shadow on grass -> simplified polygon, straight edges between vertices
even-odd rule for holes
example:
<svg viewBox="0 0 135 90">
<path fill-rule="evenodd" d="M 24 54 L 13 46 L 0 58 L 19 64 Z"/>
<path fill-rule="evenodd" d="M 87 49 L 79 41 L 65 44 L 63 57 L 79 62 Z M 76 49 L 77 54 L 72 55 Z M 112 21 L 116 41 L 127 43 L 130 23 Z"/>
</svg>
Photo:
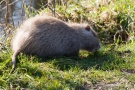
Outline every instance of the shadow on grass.
<svg viewBox="0 0 135 90">
<path fill-rule="evenodd" d="M 22 55 L 24 54 L 20 55 L 19 56 L 17 61 L 17 68 L 18 66 L 20 67 L 21 65 L 21 68 L 25 68 L 32 74 L 36 76 L 42 76 L 42 72 L 41 71 L 36 69 L 39 65 L 33 66 L 30 63 L 32 59 L 33 65 L 34 65 L 34 62 L 41 63 L 45 62 L 50 63 L 54 66 L 52 67 L 58 67 L 56 68 L 63 71 L 68 70 L 72 68 L 78 68 L 84 70 L 90 69 L 93 68 L 97 70 L 111 70 L 123 68 L 123 66 L 125 67 L 129 67 L 127 66 L 131 63 L 128 64 L 123 57 L 123 55 L 119 55 L 122 53 L 119 54 L 119 52 L 111 50 L 109 51 L 110 50 L 106 51 L 99 51 L 95 53 L 83 52 L 82 51 L 80 55 L 78 56 L 80 57 L 62 57 L 50 58 L 52 57 L 48 58 L 40 58 L 40 59 L 34 56 L 30 57 L 32 56 Z M 10 66 L 12 66 L 11 63 Z M 87 54 L 86 56 L 84 55 Z M 36 70 L 36 73 L 35 71 Z"/>
<path fill-rule="evenodd" d="M 101 52 L 92 53 L 84 52 L 90 54 L 86 57 L 81 56 L 81 55 L 78 57 L 62 57 L 52 58 L 46 59 L 42 59 L 38 62 L 51 62 L 53 61 L 54 68 L 55 66 L 59 68 L 57 69 L 64 70 L 69 70 L 69 69 L 77 67 L 78 68 L 85 70 L 89 69 L 94 68 L 98 70 L 108 70 L 119 69 L 117 68 L 121 67 L 122 64 L 125 64 L 125 60 L 121 57 L 123 56 L 117 55 L 119 54 L 113 51 L 103 52 L 99 51 Z"/>
<path fill-rule="evenodd" d="M 79 56 L 80 57 L 60 57 L 54 58 L 40 59 L 33 56 L 19 55 L 18 60 L 19 58 L 18 66 L 16 69 L 15 73 L 13 73 L 13 76 L 16 72 L 18 74 L 16 75 L 21 75 L 25 78 L 30 78 L 26 80 L 23 80 L 25 79 L 20 80 L 19 76 L 18 77 L 10 78 L 8 82 L 9 82 L 14 85 L 12 86 L 17 88 L 16 83 L 21 87 L 25 88 L 29 88 L 29 83 L 32 76 L 32 79 L 36 77 L 36 78 L 40 78 L 42 77 L 43 79 L 44 80 L 48 80 L 48 83 L 47 83 L 50 87 L 51 84 L 52 86 L 51 90 L 56 89 L 53 85 L 54 84 L 53 79 L 56 79 L 57 82 L 61 81 L 62 84 L 65 83 L 71 87 L 75 88 L 77 90 L 85 90 L 85 86 L 84 86 L 79 83 L 75 83 L 71 80 L 73 79 L 65 79 L 60 76 L 59 72 L 42 71 L 42 70 L 38 68 L 40 64 L 41 63 L 45 64 L 48 63 L 52 65 L 51 67 L 56 69 L 64 71 L 69 71 L 67 70 L 73 69 L 74 70 L 75 68 L 81 70 L 79 69 L 85 70 L 93 68 L 97 70 L 110 70 L 123 68 L 124 64 L 126 66 L 128 66 L 128 64 L 123 57 L 125 55 L 121 55 L 119 54 L 124 54 L 116 51 L 100 51 L 95 53 L 81 52 Z M 37 87 L 33 85 L 34 88 L 41 89 L 40 86 L 40 85 Z M 51 76 L 56 78 L 52 78 L 52 82 L 50 79 L 50 75 Z M 0 73 L 4 75 L 2 69 Z M 58 88 L 62 89 L 61 85 L 60 87 L 57 87 L 58 90 Z M 4 62 L 7 63 L 3 66 L 7 66 L 8 63 Z M 48 86 L 45 86 L 43 85 L 45 87 L 48 89 Z M 44 77 L 49 78 L 47 79 L 43 78 Z M 9 62 L 8 58 L 7 60 L 7 62 Z M 46 83 L 43 81 L 43 83 L 42 84 Z M 27 74 L 26 75 L 22 75 L 23 74 Z M 9 67 L 8 65 L 7 69 Z M 7 85 L 6 82 L 5 85 Z M 7 57 L 10 58 L 9 56 Z M 2 60 L 4 60 L 3 58 Z M 48 69 L 50 69 L 49 67 Z M 50 80 L 50 84 L 49 82 Z M 2 86 L 4 86 L 3 84 Z M 88 55 L 85 55 L 86 54 Z M 18 82 L 15 82 L 16 81 Z"/>
</svg>

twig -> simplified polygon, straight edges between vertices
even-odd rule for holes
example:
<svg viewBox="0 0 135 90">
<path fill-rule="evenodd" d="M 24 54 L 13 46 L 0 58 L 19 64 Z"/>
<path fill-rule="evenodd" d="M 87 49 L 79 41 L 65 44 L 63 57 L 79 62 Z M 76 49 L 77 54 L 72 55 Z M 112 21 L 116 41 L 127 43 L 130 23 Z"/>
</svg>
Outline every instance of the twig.
<svg viewBox="0 0 135 90">
<path fill-rule="evenodd" d="M 7 5 L 9 5 L 9 6 L 14 4 L 19 1 L 21 0 L 17 0 L 11 3 Z M 7 6 L 4 7 L 0 10 L 1 11 L 7 8 Z M 0 4 L 3 3 L 1 0 Z M 4 1 L 5 0 L 3 0 L 3 1 Z"/>
</svg>

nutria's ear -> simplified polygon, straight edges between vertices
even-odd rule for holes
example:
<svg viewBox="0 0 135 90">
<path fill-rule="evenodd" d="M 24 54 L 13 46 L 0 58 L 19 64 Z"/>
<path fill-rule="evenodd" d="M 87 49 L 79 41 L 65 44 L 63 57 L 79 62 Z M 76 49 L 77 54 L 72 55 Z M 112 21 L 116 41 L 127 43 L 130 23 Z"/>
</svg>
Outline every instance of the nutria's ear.
<svg viewBox="0 0 135 90">
<path fill-rule="evenodd" d="M 88 25 L 84 28 L 88 31 L 90 30 L 90 26 Z"/>
</svg>

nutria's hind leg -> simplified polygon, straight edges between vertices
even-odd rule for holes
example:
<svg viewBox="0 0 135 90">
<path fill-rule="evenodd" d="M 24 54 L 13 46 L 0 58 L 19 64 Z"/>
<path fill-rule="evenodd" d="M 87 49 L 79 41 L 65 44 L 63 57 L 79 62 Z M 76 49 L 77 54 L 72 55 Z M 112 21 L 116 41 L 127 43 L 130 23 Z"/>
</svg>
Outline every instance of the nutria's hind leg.
<svg viewBox="0 0 135 90">
<path fill-rule="evenodd" d="M 79 55 L 79 50 L 75 51 L 70 53 L 71 54 L 67 54 L 64 56 L 73 57 L 78 57 Z"/>
<path fill-rule="evenodd" d="M 78 57 L 79 55 L 78 54 L 80 53 L 71 53 L 70 56 L 73 57 Z"/>
<path fill-rule="evenodd" d="M 13 72 L 16 66 L 16 60 L 19 53 L 20 52 L 14 52 L 14 53 L 12 57 L 12 64 L 13 64 L 11 72 Z"/>
</svg>

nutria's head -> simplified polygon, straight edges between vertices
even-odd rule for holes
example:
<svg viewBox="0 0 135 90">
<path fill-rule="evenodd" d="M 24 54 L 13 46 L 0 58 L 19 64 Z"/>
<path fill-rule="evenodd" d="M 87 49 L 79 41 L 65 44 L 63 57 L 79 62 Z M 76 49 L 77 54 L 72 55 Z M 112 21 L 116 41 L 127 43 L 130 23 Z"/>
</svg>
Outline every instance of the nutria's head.
<svg viewBox="0 0 135 90">
<path fill-rule="evenodd" d="M 85 25 L 83 29 L 84 30 L 80 30 L 82 31 L 82 36 L 81 34 L 82 40 L 81 38 L 82 42 L 81 45 L 81 49 L 88 50 L 86 51 L 94 52 L 100 49 L 101 48 L 101 44 L 96 32 L 88 25 Z"/>
</svg>

